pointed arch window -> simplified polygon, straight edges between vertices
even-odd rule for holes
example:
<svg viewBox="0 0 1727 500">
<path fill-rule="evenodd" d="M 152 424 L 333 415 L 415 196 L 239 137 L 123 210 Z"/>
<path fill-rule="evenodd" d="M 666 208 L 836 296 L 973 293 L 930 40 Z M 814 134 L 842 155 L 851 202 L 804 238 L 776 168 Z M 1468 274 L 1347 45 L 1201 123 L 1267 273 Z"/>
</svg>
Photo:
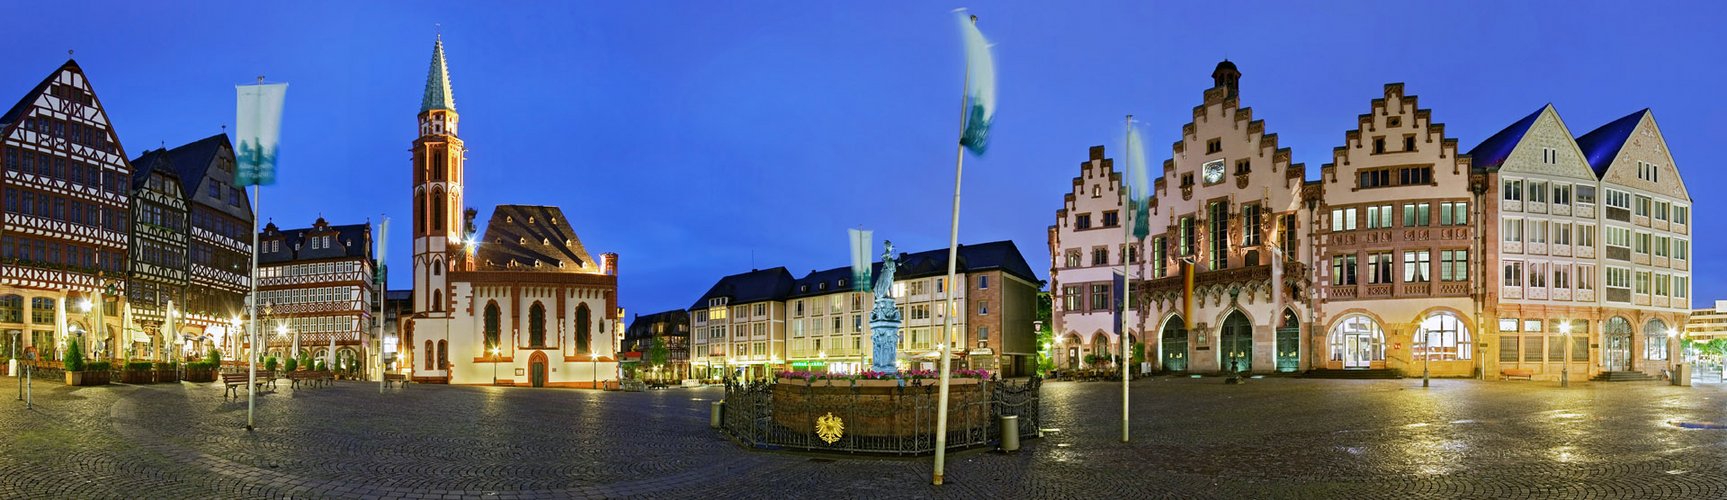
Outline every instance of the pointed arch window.
<svg viewBox="0 0 1727 500">
<path fill-rule="evenodd" d="M 588 305 L 584 303 L 579 305 L 575 313 L 576 341 L 577 353 L 590 353 L 590 344 L 591 314 Z"/>
<path fill-rule="evenodd" d="M 429 340 L 425 342 L 425 347 L 424 351 L 425 355 L 425 363 L 424 370 L 436 370 L 434 360 L 435 353 L 433 341 Z"/>
<path fill-rule="evenodd" d="M 426 206 L 426 194 L 422 192 L 415 194 L 415 204 L 416 210 L 424 210 Z M 419 224 L 418 231 L 424 233 L 428 231 L 427 220 L 422 216 L 418 221 Z"/>
<path fill-rule="evenodd" d="M 437 344 L 438 369 L 446 369 L 448 366 L 448 358 L 447 341 L 443 340 L 439 340 Z"/>
<path fill-rule="evenodd" d="M 529 343 L 531 347 L 544 347 L 546 336 L 546 312 L 544 307 L 541 302 L 537 301 L 530 308 L 530 332 Z"/>
<path fill-rule="evenodd" d="M 443 297 L 440 290 L 433 290 L 431 308 L 435 312 L 443 312 Z"/>
<path fill-rule="evenodd" d="M 431 225 L 433 229 L 441 229 L 446 226 L 445 222 L 446 204 L 444 192 L 441 188 L 434 190 L 431 197 Z"/>
<path fill-rule="evenodd" d="M 487 352 L 482 354 L 489 354 L 492 349 L 500 346 L 500 317 L 501 315 L 499 307 L 495 301 L 489 301 L 484 311 L 484 324 L 485 348 Z"/>
</svg>

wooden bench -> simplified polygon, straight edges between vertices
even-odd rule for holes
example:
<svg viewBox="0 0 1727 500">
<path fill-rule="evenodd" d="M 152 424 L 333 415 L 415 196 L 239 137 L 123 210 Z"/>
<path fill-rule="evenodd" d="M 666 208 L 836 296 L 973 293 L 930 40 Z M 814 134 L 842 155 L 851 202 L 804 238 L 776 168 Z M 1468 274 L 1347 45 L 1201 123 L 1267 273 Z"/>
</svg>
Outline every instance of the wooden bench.
<svg viewBox="0 0 1727 500">
<path fill-rule="evenodd" d="M 288 377 L 291 381 L 291 387 L 298 389 L 302 382 L 305 382 L 308 387 L 316 387 L 320 381 L 321 377 L 317 372 L 305 371 L 294 371 L 288 373 Z"/>
<path fill-rule="evenodd" d="M 397 383 L 401 384 L 402 388 L 407 388 L 409 381 L 407 377 L 403 374 L 397 373 L 385 373 L 384 380 L 387 387 L 394 387 Z"/>
<path fill-rule="evenodd" d="M 222 373 L 221 377 L 225 390 L 224 398 L 227 399 L 230 393 L 236 399 L 239 397 L 238 388 L 246 385 L 249 377 L 247 373 Z M 260 388 L 268 383 L 261 372 L 259 377 L 256 382 L 256 386 Z"/>
<path fill-rule="evenodd" d="M 1507 380 L 1515 378 L 1521 378 L 1525 380 L 1532 380 L 1533 370 L 1527 369 L 1501 369 L 1501 380 Z"/>
</svg>

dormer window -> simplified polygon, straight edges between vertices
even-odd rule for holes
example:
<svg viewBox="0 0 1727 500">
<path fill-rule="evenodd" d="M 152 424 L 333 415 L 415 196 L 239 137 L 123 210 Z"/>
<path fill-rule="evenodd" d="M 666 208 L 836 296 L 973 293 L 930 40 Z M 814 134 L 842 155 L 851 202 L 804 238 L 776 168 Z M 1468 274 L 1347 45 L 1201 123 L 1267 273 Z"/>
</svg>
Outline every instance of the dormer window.
<svg viewBox="0 0 1727 500">
<path fill-rule="evenodd" d="M 847 284 L 847 280 L 845 279 L 842 279 L 838 280 L 837 286 L 842 287 L 846 286 Z"/>
<path fill-rule="evenodd" d="M 564 245 L 567 247 L 573 246 L 573 239 L 568 239 L 564 240 Z"/>
<path fill-rule="evenodd" d="M 826 290 L 827 286 L 828 285 L 824 282 L 818 284 L 818 290 Z"/>
<path fill-rule="evenodd" d="M 519 239 L 518 237 L 519 244 L 523 245 L 527 245 L 527 241 L 525 237 L 520 237 Z"/>
<path fill-rule="evenodd" d="M 506 219 L 506 223 L 513 223 L 513 216 L 508 216 L 507 214 Z"/>
<path fill-rule="evenodd" d="M 549 239 L 545 238 L 542 238 L 542 245 L 549 245 Z"/>
<path fill-rule="evenodd" d="M 534 224 L 535 222 L 535 218 L 531 216 L 527 219 L 528 224 Z"/>
</svg>

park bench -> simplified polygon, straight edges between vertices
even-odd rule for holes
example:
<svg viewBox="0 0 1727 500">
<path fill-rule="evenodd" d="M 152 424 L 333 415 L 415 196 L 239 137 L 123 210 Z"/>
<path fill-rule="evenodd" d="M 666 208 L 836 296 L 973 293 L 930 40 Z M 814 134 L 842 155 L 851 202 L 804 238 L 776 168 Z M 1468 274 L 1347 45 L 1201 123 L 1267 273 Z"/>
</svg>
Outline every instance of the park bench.
<svg viewBox="0 0 1727 500">
<path fill-rule="evenodd" d="M 309 387 L 316 387 L 321 378 L 318 372 L 306 371 L 294 371 L 288 373 L 288 377 L 291 381 L 291 387 L 298 389 L 303 381 Z"/>
<path fill-rule="evenodd" d="M 384 379 L 387 387 L 394 387 L 397 383 L 401 384 L 402 388 L 407 388 L 409 381 L 407 377 L 403 374 L 397 373 L 386 373 Z"/>
<path fill-rule="evenodd" d="M 247 373 L 222 373 L 221 376 L 225 391 L 224 397 L 226 400 L 231 393 L 236 400 L 239 397 L 238 388 L 246 385 L 249 377 Z M 261 387 L 267 384 L 266 379 L 261 375 L 256 382 L 256 386 Z"/>
<path fill-rule="evenodd" d="M 1501 380 L 1507 380 L 1515 378 L 1521 378 L 1525 380 L 1532 380 L 1533 370 L 1527 369 L 1501 369 Z"/>
</svg>

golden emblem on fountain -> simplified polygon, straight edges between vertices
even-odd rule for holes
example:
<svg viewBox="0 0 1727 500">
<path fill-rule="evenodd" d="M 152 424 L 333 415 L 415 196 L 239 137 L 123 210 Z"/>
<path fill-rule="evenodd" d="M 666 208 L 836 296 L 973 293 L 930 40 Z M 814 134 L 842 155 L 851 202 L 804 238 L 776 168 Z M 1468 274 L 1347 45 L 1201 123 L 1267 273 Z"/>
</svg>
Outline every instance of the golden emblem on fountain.
<svg viewBox="0 0 1727 500">
<path fill-rule="evenodd" d="M 843 436 L 844 430 L 844 424 L 842 419 L 829 412 L 816 420 L 816 427 L 817 435 L 824 441 L 830 444 L 837 442 Z"/>
</svg>

